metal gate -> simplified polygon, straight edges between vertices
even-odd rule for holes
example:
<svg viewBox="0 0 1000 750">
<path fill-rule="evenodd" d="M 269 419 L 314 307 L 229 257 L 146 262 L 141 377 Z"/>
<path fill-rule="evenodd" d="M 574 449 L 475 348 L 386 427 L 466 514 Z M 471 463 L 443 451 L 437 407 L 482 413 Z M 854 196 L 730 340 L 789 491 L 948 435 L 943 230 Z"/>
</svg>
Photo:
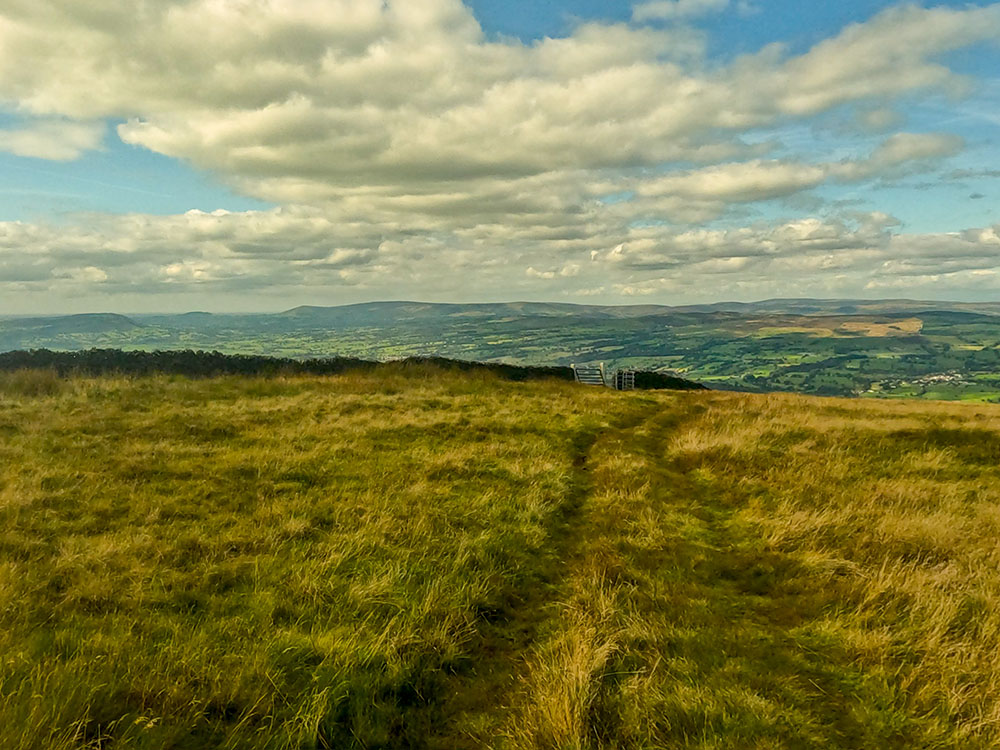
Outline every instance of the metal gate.
<svg viewBox="0 0 1000 750">
<path fill-rule="evenodd" d="M 587 385 L 606 386 L 604 367 L 603 362 L 598 366 L 583 366 L 571 365 L 574 372 L 576 382 Z"/>
<path fill-rule="evenodd" d="M 635 390 L 635 371 L 628 369 L 620 369 L 615 372 L 613 379 L 613 386 L 617 391 Z"/>
</svg>

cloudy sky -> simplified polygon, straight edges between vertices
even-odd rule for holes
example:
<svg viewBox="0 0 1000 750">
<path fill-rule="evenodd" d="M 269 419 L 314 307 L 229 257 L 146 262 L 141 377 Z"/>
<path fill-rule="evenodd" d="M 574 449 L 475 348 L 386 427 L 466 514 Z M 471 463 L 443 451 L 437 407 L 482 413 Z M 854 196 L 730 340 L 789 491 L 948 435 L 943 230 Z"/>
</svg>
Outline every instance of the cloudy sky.
<svg viewBox="0 0 1000 750">
<path fill-rule="evenodd" d="M 4 0 L 0 7 L 0 313 L 281 310 L 298 304 L 333 304 L 386 299 L 453 301 L 545 300 L 590 303 L 680 303 L 809 296 L 996 300 L 1000 287 L 1000 2 L 895 3 L 872 0 L 814 3 L 789 0 L 136 0 Z"/>
</svg>

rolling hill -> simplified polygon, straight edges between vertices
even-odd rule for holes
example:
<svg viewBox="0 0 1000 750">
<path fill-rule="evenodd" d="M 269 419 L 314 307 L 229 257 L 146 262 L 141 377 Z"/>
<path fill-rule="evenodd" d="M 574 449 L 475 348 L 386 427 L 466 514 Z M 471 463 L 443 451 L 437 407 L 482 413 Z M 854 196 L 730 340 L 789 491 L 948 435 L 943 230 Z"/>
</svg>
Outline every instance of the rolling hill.
<svg viewBox="0 0 1000 750">
<path fill-rule="evenodd" d="M 331 307 L 300 307 L 274 314 L 217 315 L 197 313 L 182 315 L 80 316 L 46 319 L 7 319 L 0 321 L 0 349 L 59 349 L 116 348 L 150 350 L 196 349 L 297 358 L 339 356 L 386 360 L 418 355 L 539 366 L 558 366 L 604 362 L 611 368 L 628 367 L 665 372 L 697 380 L 714 387 L 762 392 L 785 391 L 818 394 L 970 400 L 1000 400 L 1000 304 L 805 299 L 674 307 L 647 305 L 615 307 L 548 303 L 446 304 L 383 302 Z"/>
<path fill-rule="evenodd" d="M 49 371 L 0 372 L 0 746 L 14 750 L 113 748 L 612 748 L 994 748 L 1000 741 L 1000 579 L 996 540 L 1000 527 L 1000 407 L 722 393 L 621 393 L 556 381 L 506 383 L 487 373 L 449 373 L 427 366 L 317 377 L 57 377 Z"/>
</svg>

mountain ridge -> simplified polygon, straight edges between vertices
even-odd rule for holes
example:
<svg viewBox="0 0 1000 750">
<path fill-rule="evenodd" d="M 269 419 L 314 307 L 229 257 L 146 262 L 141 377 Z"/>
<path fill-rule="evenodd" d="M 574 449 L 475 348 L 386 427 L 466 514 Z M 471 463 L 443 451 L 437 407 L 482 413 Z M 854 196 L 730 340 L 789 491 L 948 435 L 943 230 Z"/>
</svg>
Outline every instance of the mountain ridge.
<svg viewBox="0 0 1000 750">
<path fill-rule="evenodd" d="M 394 311 L 417 317 L 431 313 L 447 313 L 462 315 L 473 313 L 559 316 L 593 315 L 610 318 L 641 317 L 660 314 L 699 312 L 776 313 L 817 315 L 889 313 L 894 312 L 972 312 L 1000 316 L 1000 301 L 980 302 L 965 302 L 950 300 L 923 300 L 904 298 L 872 299 L 840 298 L 772 298 L 750 302 L 726 301 L 678 305 L 658 304 L 637 304 L 603 305 L 563 302 L 524 301 L 463 303 L 410 300 L 381 300 L 333 305 L 300 305 L 275 312 L 248 312 L 222 313 L 199 310 L 181 312 L 135 313 L 96 312 L 43 315 L 6 314 L 0 317 L 0 324 L 17 320 L 23 325 L 30 321 L 39 325 L 54 325 L 71 320 L 116 321 L 121 324 L 142 325 L 141 320 L 189 319 L 292 318 L 357 314 Z"/>
</svg>

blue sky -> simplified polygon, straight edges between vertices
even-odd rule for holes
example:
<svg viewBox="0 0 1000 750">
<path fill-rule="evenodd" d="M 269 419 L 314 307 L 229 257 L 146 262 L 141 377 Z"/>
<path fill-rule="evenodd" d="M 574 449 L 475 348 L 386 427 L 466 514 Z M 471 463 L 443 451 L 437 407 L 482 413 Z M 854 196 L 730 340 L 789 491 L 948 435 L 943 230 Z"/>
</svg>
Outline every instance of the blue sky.
<svg viewBox="0 0 1000 750">
<path fill-rule="evenodd" d="M 85 9 L 70 0 L 42 0 L 1 13 L 0 101 L 0 313 L 267 309 L 394 298 L 466 301 L 494 299 L 676 303 L 785 296 L 821 296 L 995 299 L 1000 288 L 1000 3 L 808 3 L 713 0 L 499 2 L 495 0 L 324 0 L 233 2 L 123 4 L 102 0 Z"/>
<path fill-rule="evenodd" d="M 711 29 L 713 54 L 731 55 L 753 52 L 770 43 L 779 42 L 790 45 L 793 50 L 803 51 L 816 42 L 834 34 L 850 23 L 864 21 L 887 7 L 887 3 L 874 0 L 832 3 L 805 3 L 792 0 L 770 0 L 750 4 L 746 11 L 737 14 L 712 16 L 699 20 L 699 26 Z M 616 0 L 599 0 L 520 2 L 505 2 L 501 0 L 475 0 L 467 3 L 487 32 L 516 36 L 527 42 L 546 36 L 566 36 L 580 21 L 597 20 L 609 22 L 627 22 L 631 19 L 633 3 Z M 951 3 L 956 8 L 966 3 Z"/>
<path fill-rule="evenodd" d="M 265 208 L 271 204 L 234 193 L 212 175 L 191 168 L 182 162 L 147 150 L 122 143 L 110 128 L 99 149 L 89 151 L 72 161 L 55 161 L 4 154 L 0 155 L 0 220 L 12 221 L 67 220 L 82 212 L 135 212 L 155 214 L 175 214 L 199 207 L 224 208 L 236 211 Z M 19 118 L 11 117 L 7 122 L 16 127 Z"/>
</svg>

